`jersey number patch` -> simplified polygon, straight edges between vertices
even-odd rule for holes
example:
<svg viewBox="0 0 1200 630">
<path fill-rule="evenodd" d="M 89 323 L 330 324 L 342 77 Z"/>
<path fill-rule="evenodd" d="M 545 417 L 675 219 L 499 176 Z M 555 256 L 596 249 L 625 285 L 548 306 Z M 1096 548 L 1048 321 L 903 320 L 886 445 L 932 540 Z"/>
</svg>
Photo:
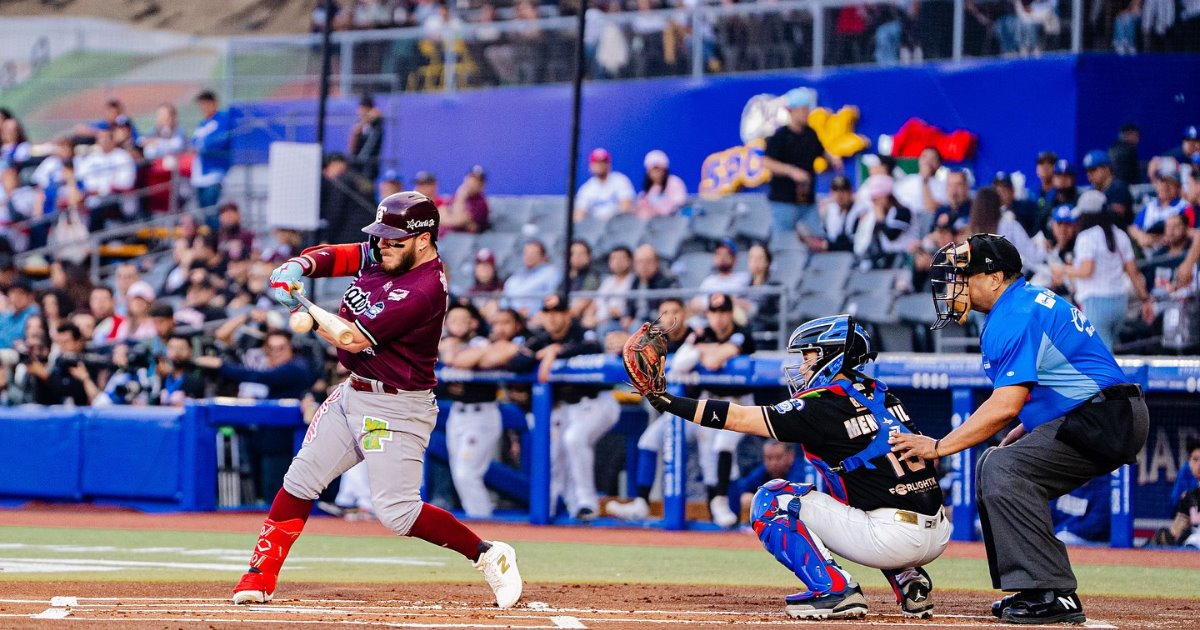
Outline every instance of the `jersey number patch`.
<svg viewBox="0 0 1200 630">
<path fill-rule="evenodd" d="M 382 451 L 384 447 L 384 443 L 392 440 L 392 434 L 387 421 L 367 416 L 363 416 L 363 434 L 361 442 L 363 451 Z"/>
</svg>

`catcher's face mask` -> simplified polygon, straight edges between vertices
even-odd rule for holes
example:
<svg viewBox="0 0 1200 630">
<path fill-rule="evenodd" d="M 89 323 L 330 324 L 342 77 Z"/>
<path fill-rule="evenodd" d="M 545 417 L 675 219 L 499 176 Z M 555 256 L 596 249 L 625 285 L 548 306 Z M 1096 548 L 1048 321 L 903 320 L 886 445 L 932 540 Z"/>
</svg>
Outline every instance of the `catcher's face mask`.
<svg viewBox="0 0 1200 630">
<path fill-rule="evenodd" d="M 968 288 L 968 267 L 971 255 L 969 242 L 957 243 L 951 242 L 941 248 L 935 253 L 930 270 L 930 282 L 937 318 L 930 329 L 939 330 L 952 321 L 960 325 L 964 324 L 971 309 L 971 303 Z"/>
</svg>

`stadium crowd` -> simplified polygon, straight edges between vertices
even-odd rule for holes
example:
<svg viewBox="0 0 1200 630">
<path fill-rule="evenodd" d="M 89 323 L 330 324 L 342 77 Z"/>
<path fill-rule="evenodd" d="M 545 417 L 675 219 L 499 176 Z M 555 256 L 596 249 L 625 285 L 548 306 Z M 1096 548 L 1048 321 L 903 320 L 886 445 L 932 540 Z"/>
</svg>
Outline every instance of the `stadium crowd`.
<svg viewBox="0 0 1200 630">
<path fill-rule="evenodd" d="M 758 207 L 772 228 L 762 240 L 731 232 L 686 232 L 685 245 L 665 254 L 651 239 L 621 240 L 627 229 L 678 220 L 696 225 L 710 208 L 708 201 L 692 199 L 663 150 L 648 150 L 633 178 L 616 169 L 610 152 L 597 147 L 588 154 L 589 177 L 577 191 L 573 220 L 581 237 L 571 243 L 566 278 L 573 292 L 597 292 L 563 301 L 556 293 L 563 277 L 561 229 L 512 222 L 506 205 L 488 201 L 486 168 L 476 165 L 463 174 L 452 194 L 441 194 L 435 174 L 421 171 L 411 181 L 442 210 L 440 239 L 452 284 L 453 306 L 445 324 L 441 359 L 450 368 L 530 371 L 545 379 L 554 360 L 584 354 L 617 352 L 633 327 L 656 317 L 681 323 L 670 333 L 676 371 L 719 370 L 728 361 L 778 337 L 781 293 L 796 287 L 772 261 L 800 250 L 807 256 L 842 253 L 854 270 L 895 270 L 895 292 L 924 292 L 932 251 L 971 232 L 1002 233 L 1017 245 L 1034 280 L 1072 297 L 1107 343 L 1125 351 L 1158 352 L 1166 327 L 1195 319 L 1195 268 L 1200 248 L 1195 216 L 1200 197 L 1200 130 L 1188 126 L 1176 146 L 1140 153 L 1138 128 L 1127 124 L 1111 147 L 1089 151 L 1079 164 L 1047 151 L 1031 157 L 1031 177 L 1002 171 L 980 183 L 969 169 L 945 165 L 935 149 L 924 150 L 914 167 L 881 154 L 858 157 L 867 175 L 856 185 L 840 159 L 827 153 L 806 123 L 810 103 L 803 93 L 789 94 L 790 120 L 766 142 L 766 162 L 774 175 Z M 263 295 L 271 268 L 299 251 L 308 237 L 288 228 L 257 234 L 244 227 L 239 206 L 221 197 L 233 124 L 207 91 L 195 99 L 203 119 L 187 140 L 170 105 L 161 107 L 154 128 L 140 134 L 116 99 L 106 104 L 103 117 L 35 150 L 10 112 L 0 122 L 0 205 L 6 213 L 0 234 L 0 400 L 3 404 L 172 405 L 213 396 L 302 399 L 311 411 L 343 376 L 322 344 L 287 332 L 284 314 Z M 529 405 L 528 385 L 496 387 L 445 383 L 438 395 L 451 403 L 452 434 L 478 436 L 478 441 L 450 441 L 449 477 L 457 488 L 442 501 L 482 517 L 495 508 L 480 480 L 496 451 L 511 466 L 520 463 L 520 436 L 498 425 L 497 401 Z M 618 408 L 609 390 L 557 384 L 555 484 L 572 515 L 585 521 L 601 513 L 600 494 L 617 494 L 615 473 L 595 478 L 597 445 L 617 421 Z M 366 96 L 345 152 L 326 156 L 320 205 L 327 227 L 317 239 L 358 241 L 378 198 L 406 188 L 397 173 L 378 168 L 383 120 Z M 84 265 L 92 232 L 178 208 L 182 198 L 217 210 L 210 222 L 185 215 L 167 235 L 169 259 L 131 258 L 95 283 Z M 776 469 L 789 458 L 773 444 L 743 446 L 735 433 L 695 436 L 710 513 L 724 527 L 737 523 L 745 485 L 737 481 L 765 455 Z M 611 515 L 645 518 L 662 427 L 642 435 L 637 498 L 605 507 Z M 48 279 L 37 284 L 14 264 L 14 255 L 47 245 Z M 260 459 L 290 456 L 270 450 L 287 439 L 264 432 L 250 443 Z M 472 247 L 453 265 L 454 242 L 477 244 L 499 234 L 508 247 Z M 161 196 L 153 186 L 179 172 L 188 172 L 189 185 Z M 814 161 L 823 156 L 835 169 L 821 195 Z M 739 400 L 756 393 L 727 387 L 704 395 Z M 641 289 L 693 289 L 679 297 L 645 296 Z M 346 499 L 342 508 L 369 509 L 369 501 Z"/>
</svg>

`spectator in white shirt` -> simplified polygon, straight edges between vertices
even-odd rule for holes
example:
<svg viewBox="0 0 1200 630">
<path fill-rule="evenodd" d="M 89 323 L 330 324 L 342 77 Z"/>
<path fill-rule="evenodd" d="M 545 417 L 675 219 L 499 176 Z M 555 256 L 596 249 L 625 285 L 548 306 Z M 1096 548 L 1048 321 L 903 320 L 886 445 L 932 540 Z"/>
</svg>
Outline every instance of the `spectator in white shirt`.
<svg viewBox="0 0 1200 630">
<path fill-rule="evenodd" d="M 732 239 L 725 239 L 718 244 L 713 254 L 713 272 L 702 280 L 698 288 L 703 291 L 710 292 L 695 296 L 690 305 L 695 312 L 701 312 L 705 310 L 709 293 L 727 293 L 735 296 L 750 285 L 750 274 L 745 271 L 735 271 L 738 251 L 736 245 Z"/>
<path fill-rule="evenodd" d="M 1143 318 L 1152 322 L 1154 313 L 1143 275 L 1136 266 L 1131 242 L 1127 234 L 1113 225 L 1114 216 L 1105 209 L 1105 195 L 1099 191 L 1089 190 L 1080 195 L 1076 208 L 1079 230 L 1074 245 L 1074 264 L 1070 266 L 1056 266 L 1051 268 L 1055 286 L 1065 278 L 1073 279 L 1075 286 L 1075 301 L 1081 305 L 1082 311 L 1106 346 L 1111 349 L 1124 322 L 1127 309 L 1128 291 L 1124 276 L 1128 277 L 1142 303 Z"/>
<path fill-rule="evenodd" d="M 936 212 L 940 206 L 949 204 L 945 177 L 938 175 L 943 168 L 941 155 L 935 147 L 928 147 L 921 152 L 918 158 L 918 173 L 905 176 L 896 181 L 894 194 L 899 202 L 913 211 L 918 219 L 924 214 Z"/>
<path fill-rule="evenodd" d="M 19 121 L 15 118 L 6 118 L 0 125 L 0 166 L 9 165 L 18 167 L 31 157 L 31 146 Z"/>
<path fill-rule="evenodd" d="M 1129 235 L 1144 248 L 1148 249 L 1158 246 L 1162 239 L 1166 219 L 1170 216 L 1178 214 L 1183 215 L 1189 228 L 1195 227 L 1195 211 L 1181 195 L 1180 174 L 1175 162 L 1163 159 L 1154 177 L 1154 185 L 1156 194 L 1136 216 L 1133 224 L 1129 226 Z"/>
<path fill-rule="evenodd" d="M 638 196 L 636 213 L 640 218 L 649 219 L 658 216 L 672 216 L 686 203 L 687 195 L 686 186 L 681 178 L 671 173 L 669 169 L 669 157 L 662 151 L 657 149 L 648 152 L 644 159 L 644 165 L 646 172 L 642 191 Z"/>
<path fill-rule="evenodd" d="M 138 138 L 138 143 L 142 148 L 144 157 L 148 160 L 153 160 L 170 155 L 182 153 L 185 147 L 185 139 L 177 121 L 177 111 L 173 105 L 166 103 L 159 106 L 156 112 L 156 120 L 155 125 L 151 133 Z"/>
<path fill-rule="evenodd" d="M 610 273 L 603 278 L 598 290 L 601 295 L 595 302 L 595 315 L 596 321 L 594 327 L 601 336 L 613 330 L 626 328 L 630 322 L 627 310 L 628 298 L 634 284 L 635 276 L 632 272 L 632 251 L 624 246 L 618 246 L 609 253 L 607 262 Z"/>
<path fill-rule="evenodd" d="M 542 298 L 556 291 L 561 281 L 561 271 L 548 262 L 544 243 L 534 239 L 526 242 L 523 248 L 523 268 L 516 271 L 505 281 L 504 288 L 505 302 L 504 307 L 516 309 L 526 316 L 537 313 L 541 309 Z"/>
<path fill-rule="evenodd" d="M 96 145 L 99 150 L 75 159 L 76 174 L 88 195 L 86 204 L 90 210 L 89 231 L 96 232 L 103 228 L 105 221 L 119 218 L 123 215 L 130 216 L 137 212 L 136 203 L 125 204 L 119 194 L 133 189 L 136 179 L 136 165 L 129 153 L 115 145 L 111 129 L 104 122 L 96 132 Z M 132 205 L 132 209 L 126 210 L 127 205 Z"/>
<path fill-rule="evenodd" d="M 575 220 L 579 221 L 589 217 L 605 221 L 619 214 L 628 213 L 632 210 L 635 192 L 631 182 L 624 174 L 612 170 L 611 155 L 606 149 L 598 148 L 592 151 L 589 158 L 589 168 L 593 176 L 580 187 L 575 200 Z"/>
</svg>

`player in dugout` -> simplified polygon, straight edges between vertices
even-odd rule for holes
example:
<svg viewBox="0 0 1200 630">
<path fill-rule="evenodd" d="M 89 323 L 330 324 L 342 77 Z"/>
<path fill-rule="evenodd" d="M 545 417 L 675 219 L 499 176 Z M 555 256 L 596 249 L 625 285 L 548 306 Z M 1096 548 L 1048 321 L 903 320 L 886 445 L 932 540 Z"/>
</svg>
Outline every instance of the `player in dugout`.
<svg viewBox="0 0 1200 630">
<path fill-rule="evenodd" d="M 834 560 L 831 551 L 862 565 L 881 569 L 892 586 L 905 617 L 926 618 L 933 617 L 932 579 L 922 567 L 940 556 L 949 541 L 952 526 L 942 513 L 943 496 L 930 461 L 920 458 L 901 458 L 890 451 L 888 433 L 916 431 L 902 404 L 882 382 L 868 378 L 860 370 L 875 357 L 868 332 L 846 314 L 815 319 L 796 328 L 789 339 L 788 351 L 794 358 L 783 367 L 792 397 L 774 406 L 744 406 L 721 400 L 695 400 L 666 393 L 662 358 L 666 352 L 665 332 L 647 323 L 629 339 L 622 354 L 632 383 L 654 408 L 704 426 L 800 444 L 807 458 L 823 475 L 830 494 L 816 491 L 812 485 L 777 478 L 758 488 L 751 511 L 751 525 L 768 552 L 799 578 L 809 590 L 785 597 L 787 615 L 814 619 L 863 617 L 868 603 L 851 575 Z"/>
</svg>

